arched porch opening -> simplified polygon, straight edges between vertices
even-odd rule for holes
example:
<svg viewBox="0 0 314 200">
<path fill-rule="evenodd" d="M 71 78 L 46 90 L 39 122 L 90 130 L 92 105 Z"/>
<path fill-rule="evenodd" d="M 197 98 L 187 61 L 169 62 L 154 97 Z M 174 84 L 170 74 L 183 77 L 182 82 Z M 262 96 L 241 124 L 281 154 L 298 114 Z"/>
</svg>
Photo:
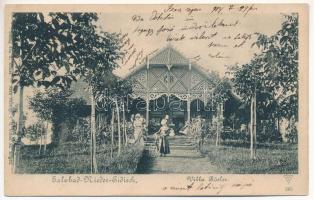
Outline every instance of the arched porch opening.
<svg viewBox="0 0 314 200">
<path fill-rule="evenodd" d="M 139 114 L 145 117 L 146 117 L 146 103 L 145 99 L 141 98 L 142 97 L 139 97 L 131 99 L 128 103 L 128 114 L 129 116 Z"/>
<path fill-rule="evenodd" d="M 151 99 L 149 102 L 149 118 L 148 129 L 150 134 L 154 133 L 159 130 L 160 126 L 161 119 L 166 115 L 169 115 L 169 121 L 170 127 L 174 129 L 176 133 L 184 126 L 185 122 L 187 119 L 187 101 L 179 98 L 175 95 L 171 94 L 172 95 L 168 95 L 164 94 L 155 99 Z"/>
</svg>

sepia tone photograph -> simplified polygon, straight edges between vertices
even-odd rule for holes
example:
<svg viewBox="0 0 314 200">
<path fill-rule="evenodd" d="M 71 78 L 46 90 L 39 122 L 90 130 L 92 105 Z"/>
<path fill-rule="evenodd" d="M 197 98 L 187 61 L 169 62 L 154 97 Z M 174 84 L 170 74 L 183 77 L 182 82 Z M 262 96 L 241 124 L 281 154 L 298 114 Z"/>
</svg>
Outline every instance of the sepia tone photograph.
<svg viewBox="0 0 314 200">
<path fill-rule="evenodd" d="M 128 195 L 306 195 L 308 189 L 308 6 L 304 4 L 171 4 L 149 5 L 140 4 L 136 5 L 6 5 L 5 24 L 5 65 L 4 72 L 5 88 L 5 191 L 8 196 L 85 195 Z M 44 183 L 47 187 L 41 188 Z"/>
</svg>

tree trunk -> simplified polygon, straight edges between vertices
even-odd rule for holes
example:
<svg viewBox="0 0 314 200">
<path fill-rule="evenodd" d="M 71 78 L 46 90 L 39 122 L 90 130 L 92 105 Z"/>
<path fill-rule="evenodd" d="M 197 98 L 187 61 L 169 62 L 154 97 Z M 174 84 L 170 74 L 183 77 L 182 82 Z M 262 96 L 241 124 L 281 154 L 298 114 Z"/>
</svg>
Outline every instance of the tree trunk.
<svg viewBox="0 0 314 200">
<path fill-rule="evenodd" d="M 250 153 L 251 151 L 250 158 L 252 159 L 256 159 L 256 94 L 255 92 L 253 97 L 252 95 L 251 102 L 251 111 L 250 134 Z"/>
<path fill-rule="evenodd" d="M 256 93 L 255 91 L 254 98 L 254 114 L 253 129 L 253 135 L 254 139 L 253 137 L 254 145 L 254 153 L 256 159 L 256 155 L 257 141 L 257 112 L 256 97 Z"/>
<path fill-rule="evenodd" d="M 19 92 L 19 97 L 18 114 L 17 133 L 17 140 L 16 140 L 14 145 L 13 160 L 13 173 L 18 173 L 17 168 L 18 168 L 19 160 L 21 145 L 21 140 L 23 132 L 24 118 L 23 106 L 24 100 L 23 98 L 24 88 L 23 86 L 19 86 L 20 91 Z"/>
<path fill-rule="evenodd" d="M 220 130 L 220 128 L 218 120 L 217 119 L 217 124 L 216 137 L 216 141 L 215 145 L 218 146 L 219 144 Z"/>
<path fill-rule="evenodd" d="M 98 173 L 97 165 L 96 154 L 96 120 L 95 101 L 93 91 L 91 88 L 91 173 Z"/>
<path fill-rule="evenodd" d="M 217 123 L 216 138 L 216 146 L 219 146 L 220 142 L 221 125 L 221 108 L 220 104 L 218 104 L 217 109 Z"/>
<path fill-rule="evenodd" d="M 277 134 L 278 138 L 281 138 L 280 123 L 280 117 L 278 114 L 277 121 L 277 132 L 278 136 Z M 290 121 L 290 120 L 289 119 L 289 121 Z"/>
<path fill-rule="evenodd" d="M 224 108 L 223 109 L 224 105 L 222 102 L 220 105 L 220 131 L 219 144 L 221 141 L 221 134 L 224 130 L 224 126 L 223 122 L 224 118 L 223 114 Z"/>
<path fill-rule="evenodd" d="M 46 153 L 47 146 L 47 142 L 48 128 L 48 120 L 46 123 L 46 129 L 44 137 L 44 156 Z"/>
<path fill-rule="evenodd" d="M 128 142 L 127 134 L 126 129 L 126 123 L 125 110 L 125 106 L 123 102 L 123 108 L 122 106 L 123 110 L 123 114 L 122 112 L 123 116 L 123 132 L 124 138 L 125 142 L 124 140 L 125 144 L 124 142 L 125 146 L 126 146 Z"/>
<path fill-rule="evenodd" d="M 111 126 L 111 150 L 110 148 L 111 152 L 110 150 L 111 154 L 110 152 L 111 158 L 113 158 L 113 149 L 114 137 L 113 139 L 114 135 L 114 109 L 112 109 L 112 113 Z"/>
<path fill-rule="evenodd" d="M 39 155 L 41 155 L 42 143 L 43 130 L 43 126 L 41 123 L 41 127 L 39 129 L 40 135 L 40 139 L 39 152 L 38 151 Z"/>
<path fill-rule="evenodd" d="M 120 120 L 120 116 L 118 102 L 116 98 L 115 102 L 116 106 L 117 117 L 118 131 L 118 155 L 122 154 L 121 153 L 121 131 Z"/>
</svg>

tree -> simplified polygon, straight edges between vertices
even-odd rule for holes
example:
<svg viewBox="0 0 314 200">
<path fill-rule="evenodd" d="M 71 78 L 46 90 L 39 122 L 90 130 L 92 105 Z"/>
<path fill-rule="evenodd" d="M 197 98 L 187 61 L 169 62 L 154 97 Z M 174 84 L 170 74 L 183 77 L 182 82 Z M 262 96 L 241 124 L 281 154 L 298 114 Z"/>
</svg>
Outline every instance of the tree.
<svg viewBox="0 0 314 200">
<path fill-rule="evenodd" d="M 129 82 L 127 81 L 118 79 L 115 84 L 110 95 L 113 100 L 114 104 L 115 104 L 117 116 L 118 132 L 118 154 L 119 156 L 121 152 L 122 142 L 121 128 L 120 117 L 120 113 L 122 110 L 123 130 L 123 134 L 126 138 L 125 123 L 125 119 L 124 106 L 127 102 L 127 93 L 128 95 L 131 91 L 131 86 Z"/>
<path fill-rule="evenodd" d="M 14 63 L 12 77 L 13 89 L 15 93 L 19 89 L 19 116 L 17 132 L 18 137 L 15 154 L 18 154 L 22 130 L 23 102 L 23 95 L 24 87 L 34 86 L 37 87 L 43 86 L 47 88 L 53 86 L 58 86 L 64 90 L 69 84 L 79 76 L 87 77 L 88 82 L 92 85 L 97 82 L 96 77 L 86 76 L 88 74 L 94 74 L 98 73 L 98 77 L 111 74 L 106 72 L 111 72 L 116 65 L 115 61 L 119 58 L 117 36 L 116 34 L 102 33 L 98 33 L 94 23 L 98 18 L 96 13 L 50 13 L 47 15 L 40 13 L 14 13 L 12 23 L 12 60 Z M 91 91 L 96 92 L 93 88 Z"/>
<path fill-rule="evenodd" d="M 125 104 L 127 104 L 127 98 L 131 91 L 131 85 L 128 80 L 123 80 L 113 75 L 112 77 L 112 81 L 109 85 L 108 83 L 106 89 L 105 91 L 102 87 L 95 98 L 103 102 L 102 103 L 110 104 L 111 106 L 112 113 L 111 117 L 111 129 L 112 133 L 111 138 L 113 141 L 114 129 L 114 123 L 116 118 L 117 123 L 118 145 L 118 155 L 120 155 L 122 147 L 122 143 L 127 141 L 126 140 L 127 136 L 126 137 L 125 116 Z M 122 125 L 121 122 L 121 117 L 120 112 L 122 112 Z M 113 142 L 110 143 L 113 145 Z"/>
<path fill-rule="evenodd" d="M 256 99 L 257 93 L 261 92 L 267 89 L 267 85 L 265 83 L 265 76 L 263 68 L 261 64 L 261 57 L 255 56 L 249 64 L 245 64 L 241 66 L 236 65 L 229 67 L 229 73 L 232 74 L 232 79 L 233 85 L 237 93 L 242 97 L 243 101 L 250 105 L 250 142 L 251 160 L 256 158 L 256 104 Z"/>
<path fill-rule="evenodd" d="M 298 14 L 292 14 L 290 15 L 284 15 L 284 21 L 280 30 L 274 35 L 269 37 L 265 35 L 261 34 L 257 34 L 258 36 L 257 40 L 254 44 L 262 50 L 263 60 L 265 67 L 265 72 L 268 76 L 268 80 L 267 84 L 273 88 L 275 100 L 277 101 L 278 105 L 278 113 L 279 117 L 285 117 L 289 119 L 294 116 L 297 120 L 298 114 Z"/>
<path fill-rule="evenodd" d="M 285 116 L 289 118 L 293 116 L 297 116 L 298 88 L 298 78 L 297 74 L 298 70 L 298 16 L 293 14 L 293 15 L 284 16 L 286 20 L 282 23 L 282 28 L 274 35 L 269 37 L 262 34 L 257 34 L 258 36 L 257 41 L 252 45 L 256 45 L 263 51 L 259 54 L 254 56 L 254 58 L 247 64 L 240 66 L 236 65 L 229 68 L 229 72 L 233 75 L 232 80 L 237 93 L 241 95 L 242 99 L 246 102 L 250 102 L 251 108 L 251 158 L 255 158 L 256 154 L 256 123 L 257 109 L 262 117 L 266 115 L 273 118 L 277 117 L 279 122 L 280 117 Z M 281 108 L 289 108 L 285 111 Z"/>
<path fill-rule="evenodd" d="M 65 63 L 62 55 L 67 55 L 70 57 L 70 51 L 64 51 L 64 50 L 61 38 L 66 36 L 62 25 L 64 25 L 71 22 L 64 21 L 60 26 L 57 19 L 52 15 L 45 17 L 43 13 L 14 13 L 12 17 L 12 27 L 11 31 L 12 45 L 12 76 L 13 92 L 15 93 L 19 90 L 18 116 L 17 135 L 14 147 L 13 160 L 13 171 L 15 172 L 17 160 L 19 154 L 21 142 L 21 138 L 23 126 L 23 106 L 24 88 L 32 86 L 38 87 L 42 86 L 46 87 L 55 86 L 66 87 L 75 78 L 70 72 L 69 74 L 70 68 Z M 68 44 L 75 44 L 69 39 L 73 36 L 69 33 L 66 35 Z"/>
<path fill-rule="evenodd" d="M 261 54 L 264 72 L 267 77 L 267 84 L 272 94 L 269 102 L 273 105 L 270 113 L 277 118 L 277 123 L 278 133 L 279 135 L 279 123 L 281 118 L 287 118 L 289 122 L 291 118 L 298 119 L 298 14 L 292 14 L 290 15 L 284 15 L 284 20 L 281 28 L 277 33 L 272 36 L 268 36 L 261 34 L 257 34 L 258 38 L 254 45 L 260 48 L 262 52 Z"/>
<path fill-rule="evenodd" d="M 231 87 L 228 79 L 225 77 L 221 79 L 218 74 L 219 73 L 212 72 L 214 73 L 210 74 L 211 78 L 212 81 L 215 86 L 212 92 L 212 94 L 210 98 L 212 109 L 216 111 L 216 115 L 213 119 L 213 123 L 215 124 L 216 136 L 216 145 L 217 147 L 220 143 L 221 137 L 221 132 L 223 131 L 223 127 L 224 115 L 223 116 L 224 108 L 224 104 L 228 99 L 228 93 L 231 89 Z"/>
<path fill-rule="evenodd" d="M 26 128 L 25 134 L 25 138 L 26 136 L 30 141 L 31 145 L 33 143 L 31 142 L 35 142 L 37 141 L 38 143 L 38 140 L 40 137 L 42 124 L 40 122 L 36 122 L 38 123 L 33 124 Z"/>
<path fill-rule="evenodd" d="M 75 20 L 70 30 L 73 30 L 75 36 L 76 44 L 75 46 L 70 48 L 75 49 L 75 56 L 69 60 L 76 69 L 72 71 L 73 75 L 77 75 L 83 78 L 85 82 L 89 85 L 91 100 L 91 173 L 97 173 L 96 148 L 96 111 L 95 96 L 102 92 L 106 88 L 111 88 L 116 79 L 112 71 L 118 66 L 117 62 L 119 58 L 121 58 L 122 54 L 120 50 L 122 47 L 120 43 L 120 35 L 114 33 L 100 32 L 97 30 L 94 22 L 98 20 L 97 13 L 74 13 L 71 19 L 66 15 L 61 15 L 64 20 Z"/>
<path fill-rule="evenodd" d="M 33 97 L 29 98 L 29 106 L 36 114 L 39 119 L 46 121 L 46 130 L 45 134 L 44 139 L 45 140 L 47 139 L 48 125 L 47 127 L 48 122 L 51 122 L 56 130 L 54 131 L 53 136 L 53 142 L 55 145 L 59 143 L 60 136 L 59 131 L 56 127 L 61 123 L 65 121 L 70 121 L 70 124 L 75 124 L 78 118 L 80 117 L 81 113 L 80 114 L 82 107 L 87 104 L 83 99 L 79 98 L 70 98 L 73 92 L 70 90 L 64 90 L 54 87 L 56 88 L 50 88 L 42 91 L 36 90 Z M 46 148 L 44 146 L 44 155 Z M 47 145 L 47 142 L 45 141 L 45 146 Z"/>
</svg>

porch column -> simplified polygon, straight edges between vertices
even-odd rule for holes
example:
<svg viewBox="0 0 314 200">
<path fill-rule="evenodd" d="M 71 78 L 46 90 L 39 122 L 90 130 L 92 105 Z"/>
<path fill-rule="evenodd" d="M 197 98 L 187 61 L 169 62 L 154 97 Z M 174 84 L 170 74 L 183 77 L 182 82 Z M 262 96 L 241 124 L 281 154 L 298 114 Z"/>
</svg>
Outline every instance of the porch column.
<svg viewBox="0 0 314 200">
<path fill-rule="evenodd" d="M 146 100 L 146 125 L 148 128 L 149 120 L 149 97 L 147 97 Z"/>
<path fill-rule="evenodd" d="M 146 62 L 147 60 L 146 65 L 146 126 L 148 131 L 149 119 L 149 100 L 150 102 L 149 93 L 149 83 L 148 85 L 149 79 L 149 73 L 148 75 L 149 71 L 149 59 L 147 56 L 146 60 L 147 58 Z"/>
<path fill-rule="evenodd" d="M 189 84 L 188 91 L 187 106 L 187 120 L 189 125 L 188 128 L 188 134 L 190 134 L 191 130 L 191 110 L 190 105 L 191 107 L 191 66 L 192 68 L 191 63 L 191 62 L 189 59 L 189 72 L 188 70 L 189 76 Z"/>
<path fill-rule="evenodd" d="M 187 120 L 189 123 L 191 119 L 190 115 L 191 117 L 190 112 L 190 97 L 189 95 L 187 102 Z"/>
<path fill-rule="evenodd" d="M 188 93 L 187 104 L 187 120 L 190 124 L 191 118 L 191 113 L 190 115 L 191 111 L 190 107 L 191 103 L 190 101 L 191 95 L 191 75 L 192 77 L 191 72 L 191 66 L 192 68 L 191 63 L 191 62 L 189 59 L 189 73 L 188 71 L 189 75 L 189 80 L 190 78 L 189 83 Z"/>
</svg>

